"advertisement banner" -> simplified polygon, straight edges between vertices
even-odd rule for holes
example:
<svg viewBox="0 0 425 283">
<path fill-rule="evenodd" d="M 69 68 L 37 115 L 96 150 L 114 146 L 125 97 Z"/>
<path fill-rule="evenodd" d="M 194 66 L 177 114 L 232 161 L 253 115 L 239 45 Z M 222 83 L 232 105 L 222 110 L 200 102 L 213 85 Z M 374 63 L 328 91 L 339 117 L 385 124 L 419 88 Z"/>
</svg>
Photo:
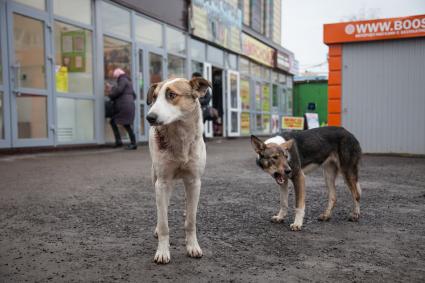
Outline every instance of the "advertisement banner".
<svg viewBox="0 0 425 283">
<path fill-rule="evenodd" d="M 370 20 L 350 22 L 330 24 L 324 24 L 324 43 L 329 44 L 348 42 L 368 41 L 388 39 L 393 39 L 414 37 L 425 36 L 425 15 L 417 15 L 415 16 Z"/>
<path fill-rule="evenodd" d="M 193 0 L 192 3 L 191 28 L 194 35 L 212 42 L 239 53 L 241 50 L 242 12 L 235 4 L 235 1 L 225 0 L 209 1 L 211 0 Z"/>
<path fill-rule="evenodd" d="M 297 117 L 287 116 L 283 116 L 282 119 L 282 129 L 295 130 L 303 130 L 304 128 L 304 117 Z"/>
<path fill-rule="evenodd" d="M 274 49 L 262 43 L 256 39 L 248 35 L 243 33 L 242 36 L 242 50 L 243 54 L 258 62 L 271 67 L 274 67 Z"/>
</svg>

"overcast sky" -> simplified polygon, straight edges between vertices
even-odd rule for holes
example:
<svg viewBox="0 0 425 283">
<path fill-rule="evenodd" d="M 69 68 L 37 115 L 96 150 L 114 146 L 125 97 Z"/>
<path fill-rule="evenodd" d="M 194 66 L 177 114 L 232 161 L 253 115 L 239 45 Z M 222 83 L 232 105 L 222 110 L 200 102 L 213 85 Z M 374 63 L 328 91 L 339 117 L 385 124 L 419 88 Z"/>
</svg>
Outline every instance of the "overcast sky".
<svg viewBox="0 0 425 283">
<path fill-rule="evenodd" d="M 300 71 L 307 69 L 312 71 L 327 72 L 326 56 L 328 50 L 327 46 L 323 43 L 323 24 L 345 21 L 348 21 L 354 17 L 359 19 L 382 18 L 407 16 L 421 14 L 425 14 L 425 0 L 282 0 L 282 45 L 295 53 L 295 57 L 299 62 Z M 325 64 L 319 67 L 311 67 L 323 63 Z"/>
</svg>

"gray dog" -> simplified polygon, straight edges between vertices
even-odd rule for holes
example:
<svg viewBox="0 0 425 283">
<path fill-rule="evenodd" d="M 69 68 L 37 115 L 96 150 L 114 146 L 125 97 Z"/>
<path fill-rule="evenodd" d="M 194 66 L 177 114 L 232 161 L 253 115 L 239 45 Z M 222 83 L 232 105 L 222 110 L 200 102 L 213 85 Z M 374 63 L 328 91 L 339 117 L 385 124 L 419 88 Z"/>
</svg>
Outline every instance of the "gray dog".
<svg viewBox="0 0 425 283">
<path fill-rule="evenodd" d="M 298 132 L 287 132 L 263 142 L 255 136 L 251 136 L 251 143 L 257 154 L 257 165 L 274 178 L 280 187 L 280 212 L 271 218 L 273 222 L 282 222 L 287 214 L 288 204 L 288 180 L 290 179 L 294 185 L 296 202 L 295 207 L 295 220 L 289 227 L 295 231 L 300 230 L 303 224 L 305 205 L 305 175 L 322 165 L 329 198 L 327 207 L 324 212 L 320 215 L 319 220 L 325 221 L 329 219 L 336 200 L 335 180 L 339 172 L 342 174 L 352 194 L 354 205 L 354 210 L 350 217 L 350 221 L 358 221 L 360 214 L 360 202 L 361 190 L 358 180 L 358 169 L 361 156 L 361 148 L 357 139 L 349 132 L 341 127 L 324 127 Z"/>
</svg>

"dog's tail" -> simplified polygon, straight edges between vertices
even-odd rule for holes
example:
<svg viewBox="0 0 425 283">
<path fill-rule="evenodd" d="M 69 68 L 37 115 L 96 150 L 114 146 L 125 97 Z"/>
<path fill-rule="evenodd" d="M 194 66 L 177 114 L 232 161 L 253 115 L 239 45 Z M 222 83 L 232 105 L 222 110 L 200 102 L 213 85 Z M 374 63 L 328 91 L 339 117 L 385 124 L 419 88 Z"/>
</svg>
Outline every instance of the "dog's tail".
<svg viewBox="0 0 425 283">
<path fill-rule="evenodd" d="M 343 137 L 340 141 L 339 148 L 339 156 L 341 168 L 345 176 L 346 174 L 350 175 L 354 178 L 356 182 L 358 181 L 359 167 L 360 162 L 362 154 L 362 150 L 359 142 L 354 135 L 349 132 L 345 130 Z"/>
</svg>

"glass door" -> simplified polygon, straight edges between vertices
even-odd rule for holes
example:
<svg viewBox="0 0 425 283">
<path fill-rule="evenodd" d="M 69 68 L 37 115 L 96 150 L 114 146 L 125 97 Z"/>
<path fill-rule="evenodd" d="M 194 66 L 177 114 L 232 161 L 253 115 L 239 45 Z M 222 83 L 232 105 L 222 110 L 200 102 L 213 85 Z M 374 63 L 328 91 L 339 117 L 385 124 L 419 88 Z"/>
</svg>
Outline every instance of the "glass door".
<svg viewBox="0 0 425 283">
<path fill-rule="evenodd" d="M 212 83 L 212 65 L 209 63 L 203 63 L 203 77 Z M 210 138 L 214 137 L 213 136 L 213 122 L 211 121 L 207 121 L 206 123 L 205 121 L 204 129 L 205 137 Z M 212 106 L 212 100 L 211 98 L 209 105 L 211 108 Z M 210 91 L 212 91 L 211 88 Z"/>
<path fill-rule="evenodd" d="M 228 136 L 232 137 L 233 136 L 240 136 L 240 122 L 241 104 L 239 92 L 239 72 L 229 70 L 227 73 L 227 118 L 227 122 Z"/>
<path fill-rule="evenodd" d="M 165 59 L 164 52 L 160 49 L 150 48 L 142 45 L 138 45 L 137 56 L 136 79 L 134 80 L 137 84 L 136 89 L 138 93 L 138 98 L 137 98 L 139 109 L 138 122 L 139 126 L 138 129 L 139 141 L 148 141 L 148 129 L 149 125 L 146 121 L 146 117 L 148 110 L 146 100 L 146 94 L 150 86 L 155 83 L 163 81 L 165 77 Z"/>
<path fill-rule="evenodd" d="M 8 28 L 10 84 L 11 100 L 11 118 L 12 142 L 12 147 L 53 145 L 53 131 L 51 105 L 51 83 L 52 79 L 51 72 L 52 62 L 53 58 L 50 51 L 49 45 L 51 34 L 51 28 L 49 29 L 46 23 L 47 19 L 47 13 L 38 11 L 12 3 L 8 3 L 7 24 Z"/>
<path fill-rule="evenodd" d="M 0 2 L 0 148 L 7 147 L 11 147 L 10 128 L 10 115 L 9 110 L 10 110 L 8 81 L 7 76 L 8 71 L 4 72 L 5 66 L 7 68 L 7 56 L 6 52 L 7 50 L 6 41 L 7 43 L 6 34 L 7 34 L 6 27 L 6 21 L 5 2 Z"/>
</svg>

